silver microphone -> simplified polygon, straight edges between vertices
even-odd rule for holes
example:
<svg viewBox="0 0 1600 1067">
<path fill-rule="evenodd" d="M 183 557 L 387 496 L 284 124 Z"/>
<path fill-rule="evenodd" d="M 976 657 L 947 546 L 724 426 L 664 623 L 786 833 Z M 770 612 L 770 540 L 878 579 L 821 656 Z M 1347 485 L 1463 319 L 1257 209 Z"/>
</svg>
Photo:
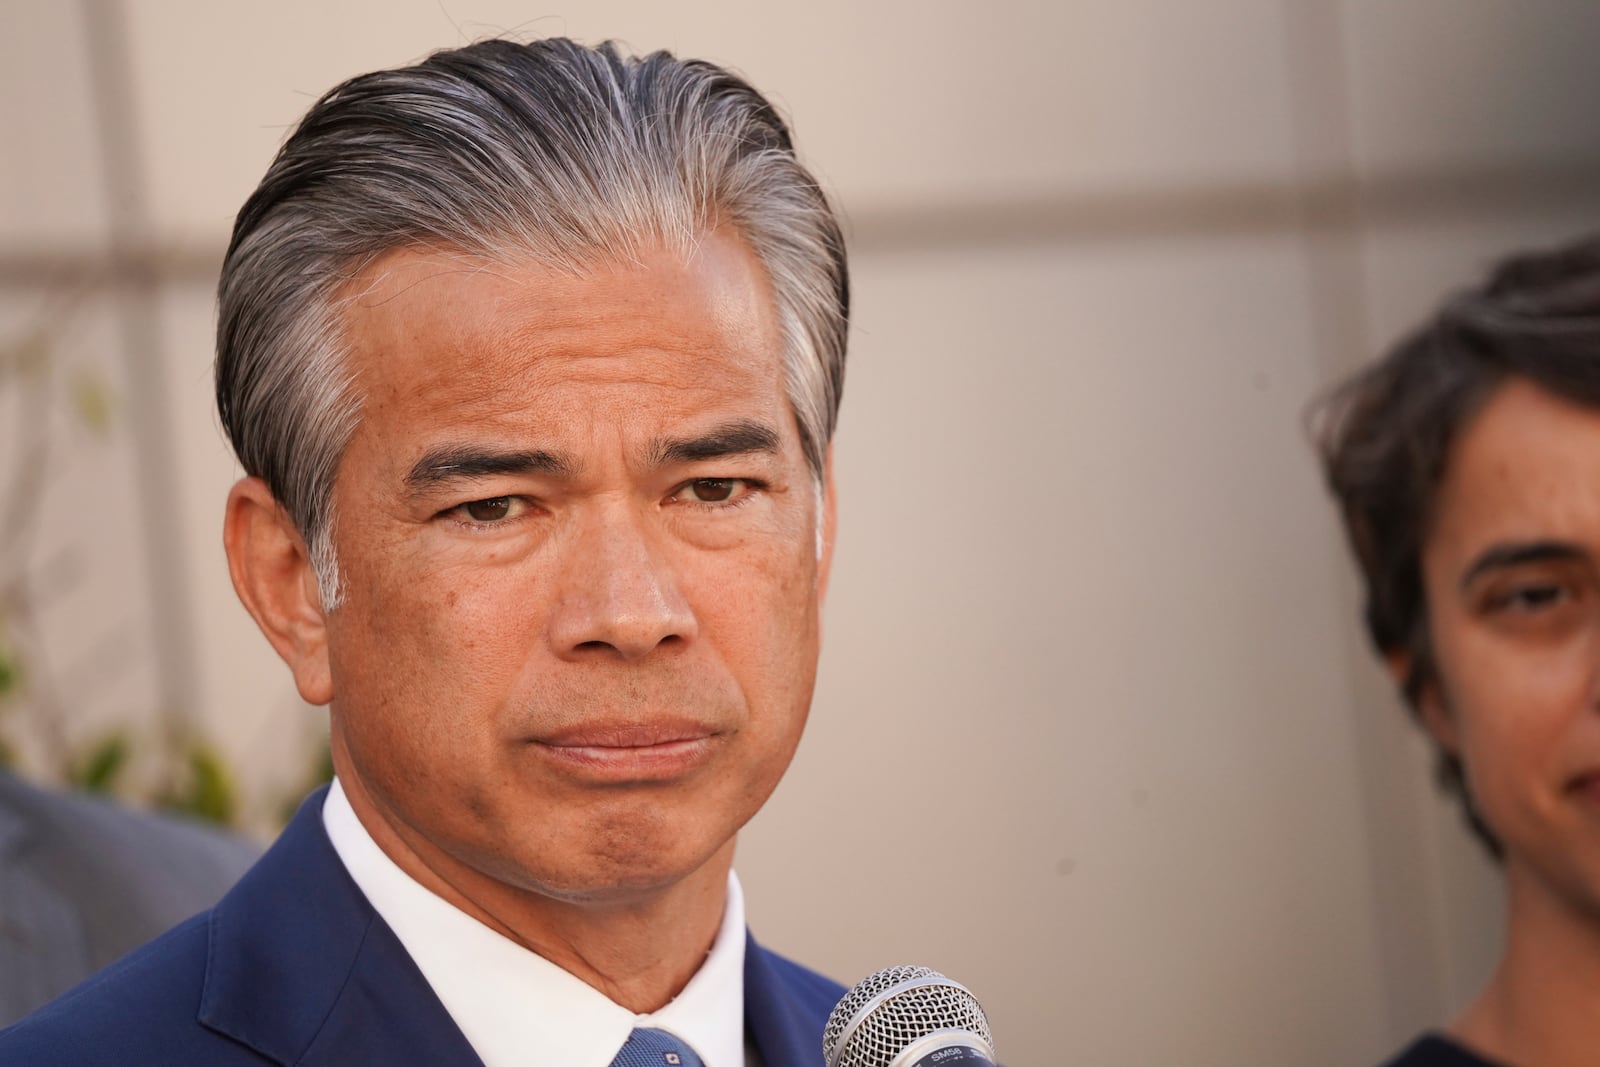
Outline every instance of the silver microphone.
<svg viewBox="0 0 1600 1067">
<path fill-rule="evenodd" d="M 994 1045 L 984 1013 L 976 998 L 962 985 L 925 966 L 896 966 L 877 971 L 858 982 L 833 1009 L 825 1028 L 822 1046 L 827 1067 L 994 1067 Z"/>
</svg>

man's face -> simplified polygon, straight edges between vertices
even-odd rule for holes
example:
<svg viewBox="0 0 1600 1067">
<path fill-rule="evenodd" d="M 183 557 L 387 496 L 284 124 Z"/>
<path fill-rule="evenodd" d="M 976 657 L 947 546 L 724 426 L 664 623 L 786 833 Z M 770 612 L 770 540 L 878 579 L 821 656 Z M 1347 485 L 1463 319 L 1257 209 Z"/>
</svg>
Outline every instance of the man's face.
<svg viewBox="0 0 1600 1067">
<path fill-rule="evenodd" d="M 412 849 L 525 890 L 569 901 L 600 899 L 669 885 L 717 854 L 767 798 L 792 758 L 807 715 L 818 657 L 822 503 L 786 399 L 780 335 L 767 276 L 741 239 L 723 230 L 707 236 L 690 261 L 659 252 L 624 266 L 598 265 L 581 276 L 442 253 L 393 252 L 358 278 L 346 322 L 363 414 L 336 476 L 334 541 L 346 596 L 327 621 L 333 740 L 340 767 Z"/>
<path fill-rule="evenodd" d="M 1481 813 L 1506 848 L 1507 873 L 1521 885 L 1600 916 L 1600 411 L 1571 403 L 1517 378 L 1500 387 L 1463 431 L 1451 452 L 1423 556 L 1426 598 L 1440 681 L 1424 698 L 1424 714 L 1435 734 L 1463 759 L 1470 789 Z"/>
</svg>

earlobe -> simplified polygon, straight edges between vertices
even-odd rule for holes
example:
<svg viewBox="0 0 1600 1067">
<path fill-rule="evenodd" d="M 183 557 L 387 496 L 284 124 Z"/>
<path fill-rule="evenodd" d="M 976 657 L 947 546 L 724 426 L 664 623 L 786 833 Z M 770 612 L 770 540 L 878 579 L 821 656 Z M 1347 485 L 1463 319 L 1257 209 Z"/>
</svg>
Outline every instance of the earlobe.
<svg viewBox="0 0 1600 1067">
<path fill-rule="evenodd" d="M 1458 740 L 1453 716 L 1443 698 L 1436 679 L 1424 680 L 1416 696 L 1416 709 L 1422 725 L 1438 744 L 1453 755 L 1458 752 Z M 1412 657 L 1406 652 L 1390 652 L 1385 657 L 1386 666 L 1397 687 L 1404 693 L 1411 679 Z"/>
<path fill-rule="evenodd" d="M 273 647 L 290 667 L 302 699 L 320 706 L 331 701 L 331 675 L 328 662 L 326 621 L 306 545 L 287 514 L 261 479 L 247 476 L 234 486 L 227 501 L 223 538 L 233 584 L 239 598 Z"/>
<path fill-rule="evenodd" d="M 1419 695 L 1418 704 L 1419 716 L 1426 730 L 1445 750 L 1453 755 L 1460 754 L 1455 721 L 1447 705 L 1441 697 L 1437 686 L 1430 682 Z"/>
</svg>

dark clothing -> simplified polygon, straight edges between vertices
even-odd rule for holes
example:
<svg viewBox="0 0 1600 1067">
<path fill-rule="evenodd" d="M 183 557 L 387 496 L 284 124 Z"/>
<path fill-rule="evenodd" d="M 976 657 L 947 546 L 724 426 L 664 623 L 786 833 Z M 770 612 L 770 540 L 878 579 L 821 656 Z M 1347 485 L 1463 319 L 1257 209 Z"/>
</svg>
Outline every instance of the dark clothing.
<svg viewBox="0 0 1600 1067">
<path fill-rule="evenodd" d="M 220 1067 L 391 1065 L 481 1067 L 481 1062 L 398 940 L 352 880 L 326 836 L 321 813 L 324 790 L 309 798 L 280 839 L 213 910 L 197 916 L 0 1034 L 0 1063 L 48 1067 L 169 1067 L 192 1064 Z M 749 942 L 745 953 L 745 1030 L 767 1067 L 820 1067 L 822 1028 L 844 988 Z"/>
<path fill-rule="evenodd" d="M 1395 1058 L 1387 1062 L 1383 1067 L 1510 1067 L 1500 1063 L 1483 1059 L 1443 1035 L 1429 1034 L 1419 1039 Z"/>
<path fill-rule="evenodd" d="M 17 1020 L 124 955 L 217 901 L 257 859 L 261 850 L 242 840 L 179 818 L 132 811 L 100 798 L 45 790 L 0 771 L 0 1027 Z"/>
</svg>

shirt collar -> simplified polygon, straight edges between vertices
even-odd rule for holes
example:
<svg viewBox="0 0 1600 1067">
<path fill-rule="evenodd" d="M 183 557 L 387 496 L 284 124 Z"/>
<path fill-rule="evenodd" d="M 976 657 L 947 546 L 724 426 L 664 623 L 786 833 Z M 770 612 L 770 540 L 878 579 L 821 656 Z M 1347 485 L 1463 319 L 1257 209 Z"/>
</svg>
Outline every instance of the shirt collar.
<svg viewBox="0 0 1600 1067">
<path fill-rule="evenodd" d="M 569 973 L 462 912 L 408 876 L 379 847 L 360 822 L 336 778 L 321 811 L 330 842 L 352 878 L 412 958 L 452 1018 L 487 1067 L 519 1067 L 530 1062 L 552 1062 L 574 1067 L 607 1067 L 634 1027 L 653 1027 L 670 1031 L 695 1049 L 707 1067 L 741 1067 L 744 1062 L 743 966 L 746 934 L 741 884 L 731 870 L 721 927 L 706 959 L 679 996 L 658 1011 L 636 1016 Z"/>
</svg>

